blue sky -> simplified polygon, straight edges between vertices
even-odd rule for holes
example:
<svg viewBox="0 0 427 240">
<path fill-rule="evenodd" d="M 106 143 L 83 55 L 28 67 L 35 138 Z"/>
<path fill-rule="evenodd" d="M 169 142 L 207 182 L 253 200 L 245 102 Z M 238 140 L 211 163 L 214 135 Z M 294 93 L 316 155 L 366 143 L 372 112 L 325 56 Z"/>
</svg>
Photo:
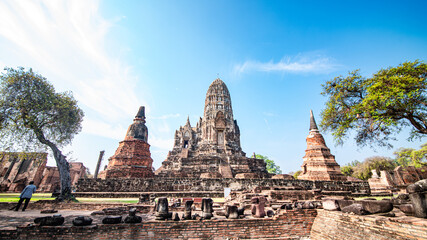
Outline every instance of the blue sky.
<svg viewBox="0 0 427 240">
<path fill-rule="evenodd" d="M 299 170 L 306 147 L 305 139 L 308 134 L 309 110 L 313 109 L 318 123 L 326 98 L 320 95 L 322 83 L 358 68 L 366 77 L 379 69 L 397 65 L 403 61 L 419 59 L 426 60 L 427 50 L 427 30 L 425 17 L 426 1 L 180 1 L 11 1 L 0 1 L 0 67 L 30 67 L 50 80 L 59 92 L 71 90 L 86 114 L 82 131 L 64 151 L 93 170 L 100 150 L 105 150 L 104 165 L 117 148 L 140 105 L 146 106 L 152 157 L 157 169 L 172 148 L 174 131 L 186 122 L 187 115 L 193 125 L 203 114 L 205 94 L 211 82 L 219 76 L 227 85 L 231 94 L 234 116 L 240 126 L 242 148 L 249 156 L 254 152 L 270 157 L 286 172 Z M 375 155 L 391 156 L 397 147 L 418 147 L 426 140 L 407 142 L 408 130 L 397 135 L 398 141 L 393 143 L 395 149 L 357 147 L 351 137 L 343 146 L 335 146 L 330 133 L 322 133 L 340 165 Z M 48 165 L 55 165 L 51 159 Z"/>
</svg>

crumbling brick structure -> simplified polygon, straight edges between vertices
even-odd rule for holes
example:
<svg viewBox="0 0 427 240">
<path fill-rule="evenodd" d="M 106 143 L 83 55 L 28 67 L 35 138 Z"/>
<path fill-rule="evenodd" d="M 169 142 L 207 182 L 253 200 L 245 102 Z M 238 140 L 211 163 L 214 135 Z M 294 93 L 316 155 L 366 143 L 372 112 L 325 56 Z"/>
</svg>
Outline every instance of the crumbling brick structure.
<svg viewBox="0 0 427 240">
<path fill-rule="evenodd" d="M 152 165 L 153 162 L 149 148 L 151 146 L 147 143 L 148 139 L 148 130 L 145 124 L 145 107 L 141 106 L 134 120 L 133 124 L 130 125 L 127 131 L 125 139 L 119 143 L 119 146 L 113 156 L 109 158 L 109 162 L 106 170 L 100 173 L 98 177 L 102 178 L 146 178 L 154 176 Z"/>
<path fill-rule="evenodd" d="M 319 131 L 316 124 L 312 111 L 310 111 L 310 125 L 309 134 L 306 140 L 307 142 L 307 147 L 305 156 L 303 158 L 302 173 L 298 177 L 298 179 L 310 180 L 331 181 L 347 181 L 346 177 L 340 172 L 340 167 L 335 160 L 335 156 L 330 153 L 330 149 L 327 147 L 324 139 L 322 135 Z"/>
<path fill-rule="evenodd" d="M 59 184 L 60 180 L 59 172 L 57 167 L 46 166 L 47 162 L 47 153 L 40 152 L 20 153 L 0 153 L 0 191 L 5 192 L 20 192 L 30 181 L 34 181 L 34 183 L 37 187 L 37 192 L 52 192 L 60 188 Z M 80 178 L 84 178 L 86 175 L 86 167 L 80 162 L 70 162 L 70 174 L 72 186 L 75 186 Z"/>
<path fill-rule="evenodd" d="M 395 192 L 406 192 L 406 187 L 411 184 L 423 179 L 427 179 L 427 166 L 416 168 L 413 166 L 401 167 L 403 166 L 398 166 L 392 171 L 380 171 L 380 175 L 377 174 L 376 170 L 372 170 L 373 176 L 368 180 L 371 190 L 372 194 L 379 195 L 390 195 Z"/>
<path fill-rule="evenodd" d="M 31 153 L 2 152 L 0 155 L 0 191 L 8 191 L 17 192 L 22 191 L 25 186 L 31 181 L 34 181 L 37 186 L 41 181 L 43 172 L 47 162 L 47 153 L 29 152 Z"/>
<path fill-rule="evenodd" d="M 39 185 L 37 185 L 39 193 L 40 192 L 52 192 L 59 191 L 60 187 L 60 177 L 59 172 L 57 167 L 50 166 L 46 166 L 43 172 L 41 181 Z M 71 162 L 69 163 L 70 167 L 70 172 L 71 184 L 74 188 L 77 184 L 78 180 L 81 178 L 85 178 L 86 176 L 87 168 L 80 162 Z"/>
<path fill-rule="evenodd" d="M 269 178 L 263 159 L 247 158 L 241 148 L 240 141 L 240 132 L 236 119 L 234 121 L 230 94 L 226 85 L 222 80 L 217 79 L 212 82 L 207 92 L 205 101 L 204 116 L 200 118 L 195 127 L 192 127 L 189 120 L 175 132 L 175 140 L 173 150 L 169 152 L 167 159 L 163 162 L 161 167 L 156 171 L 156 175 L 161 177 L 222 178 L 233 178 L 240 174 L 247 174 L 239 176 L 247 176 L 261 178 Z"/>
</svg>

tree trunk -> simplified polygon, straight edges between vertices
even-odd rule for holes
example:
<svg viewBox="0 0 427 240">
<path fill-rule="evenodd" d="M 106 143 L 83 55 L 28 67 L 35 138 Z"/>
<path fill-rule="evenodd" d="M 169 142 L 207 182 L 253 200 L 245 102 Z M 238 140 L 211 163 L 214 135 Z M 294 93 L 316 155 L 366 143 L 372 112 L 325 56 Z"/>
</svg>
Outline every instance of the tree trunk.
<svg viewBox="0 0 427 240">
<path fill-rule="evenodd" d="M 56 198 L 59 200 L 73 200 L 75 199 L 73 195 L 72 196 L 71 185 L 71 181 L 69 164 L 66 158 L 54 143 L 46 139 L 43 133 L 40 129 L 35 129 L 37 130 L 34 130 L 38 139 L 41 143 L 46 145 L 50 147 L 53 153 L 59 173 L 60 177 L 60 182 L 61 190 L 60 195 Z"/>
<path fill-rule="evenodd" d="M 57 199 L 62 200 L 73 200 L 75 199 L 73 195 L 72 196 L 71 185 L 71 181 L 69 164 L 65 157 L 62 153 L 56 146 L 56 145 L 50 142 L 48 145 L 52 150 L 53 152 L 57 167 L 59 171 L 60 179 L 61 190 L 60 195 Z"/>
</svg>

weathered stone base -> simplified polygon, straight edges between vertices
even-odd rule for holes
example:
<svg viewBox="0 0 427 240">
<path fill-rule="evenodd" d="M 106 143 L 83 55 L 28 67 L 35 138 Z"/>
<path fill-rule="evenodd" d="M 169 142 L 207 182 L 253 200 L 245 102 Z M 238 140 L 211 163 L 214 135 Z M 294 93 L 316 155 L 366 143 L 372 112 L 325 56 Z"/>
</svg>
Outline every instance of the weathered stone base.
<svg viewBox="0 0 427 240">
<path fill-rule="evenodd" d="M 195 192 L 191 191 L 184 191 L 182 192 L 79 192 L 73 193 L 75 197 L 92 198 L 133 198 L 148 197 L 151 199 L 162 197 L 183 198 L 187 198 L 191 197 L 198 198 L 220 198 L 224 197 L 224 191 Z"/>
<path fill-rule="evenodd" d="M 170 221 L 152 221 L 134 224 L 127 224 L 107 225 L 103 224 L 80 227 L 70 226 L 46 227 L 19 227 L 15 230 L 0 230 L 0 239 L 191 239 L 265 239 L 269 238 L 294 239 L 299 239 L 308 238 L 310 233 L 313 222 L 317 214 L 316 210 L 312 209 L 301 209 L 299 210 L 289 210 L 274 218 L 254 219 L 234 219 L 182 221 L 178 222 Z"/>
<path fill-rule="evenodd" d="M 383 240 L 391 240 L 396 239 L 400 240 L 417 239 L 427 239 L 427 220 L 425 219 L 410 217 L 383 217 L 376 215 L 361 216 L 344 213 L 336 211 L 318 210 L 318 214 L 314 222 L 311 232 L 310 239 L 314 240 L 323 239 L 333 239 L 339 240 L 343 239 L 350 240 L 364 240 L 368 239 Z"/>
<path fill-rule="evenodd" d="M 316 181 L 298 180 L 276 179 L 212 179 L 190 178 L 159 178 L 137 179 L 91 179 L 80 179 L 77 188 L 77 192 L 186 192 L 192 191 L 195 192 L 222 192 L 226 188 L 230 188 L 234 191 L 251 191 L 256 187 L 282 188 L 283 187 L 295 187 L 302 190 L 320 190 L 324 194 L 344 193 L 344 195 L 366 195 L 370 194 L 369 186 L 367 182 L 352 182 L 330 181 Z"/>
</svg>

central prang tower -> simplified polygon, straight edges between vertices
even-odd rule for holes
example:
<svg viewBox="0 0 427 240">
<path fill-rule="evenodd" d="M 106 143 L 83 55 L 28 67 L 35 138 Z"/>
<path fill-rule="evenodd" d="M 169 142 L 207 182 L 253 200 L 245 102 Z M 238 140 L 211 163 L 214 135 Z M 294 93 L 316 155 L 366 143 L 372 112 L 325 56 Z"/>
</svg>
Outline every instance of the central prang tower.
<svg viewBox="0 0 427 240">
<path fill-rule="evenodd" d="M 205 101 L 204 116 L 200 125 L 201 130 L 200 153 L 210 153 L 215 150 L 220 153 L 223 153 L 245 155 L 242 151 L 240 145 L 240 134 L 237 121 L 233 119 L 233 114 L 230 94 L 227 87 L 223 81 L 219 79 L 215 79 L 211 84 L 207 92 Z M 207 152 L 202 150 L 208 150 Z"/>
<path fill-rule="evenodd" d="M 226 178 L 261 178 L 268 177 L 264 161 L 260 159 L 246 157 L 240 146 L 240 131 L 236 120 L 234 120 L 230 95 L 227 87 L 221 79 L 216 79 L 210 85 L 206 95 L 204 113 L 203 118 L 200 118 L 195 127 L 192 127 L 189 120 L 175 132 L 175 140 L 173 150 L 169 152 L 167 159 L 163 162 L 161 167 L 156 171 L 156 175 L 165 177 Z"/>
</svg>

